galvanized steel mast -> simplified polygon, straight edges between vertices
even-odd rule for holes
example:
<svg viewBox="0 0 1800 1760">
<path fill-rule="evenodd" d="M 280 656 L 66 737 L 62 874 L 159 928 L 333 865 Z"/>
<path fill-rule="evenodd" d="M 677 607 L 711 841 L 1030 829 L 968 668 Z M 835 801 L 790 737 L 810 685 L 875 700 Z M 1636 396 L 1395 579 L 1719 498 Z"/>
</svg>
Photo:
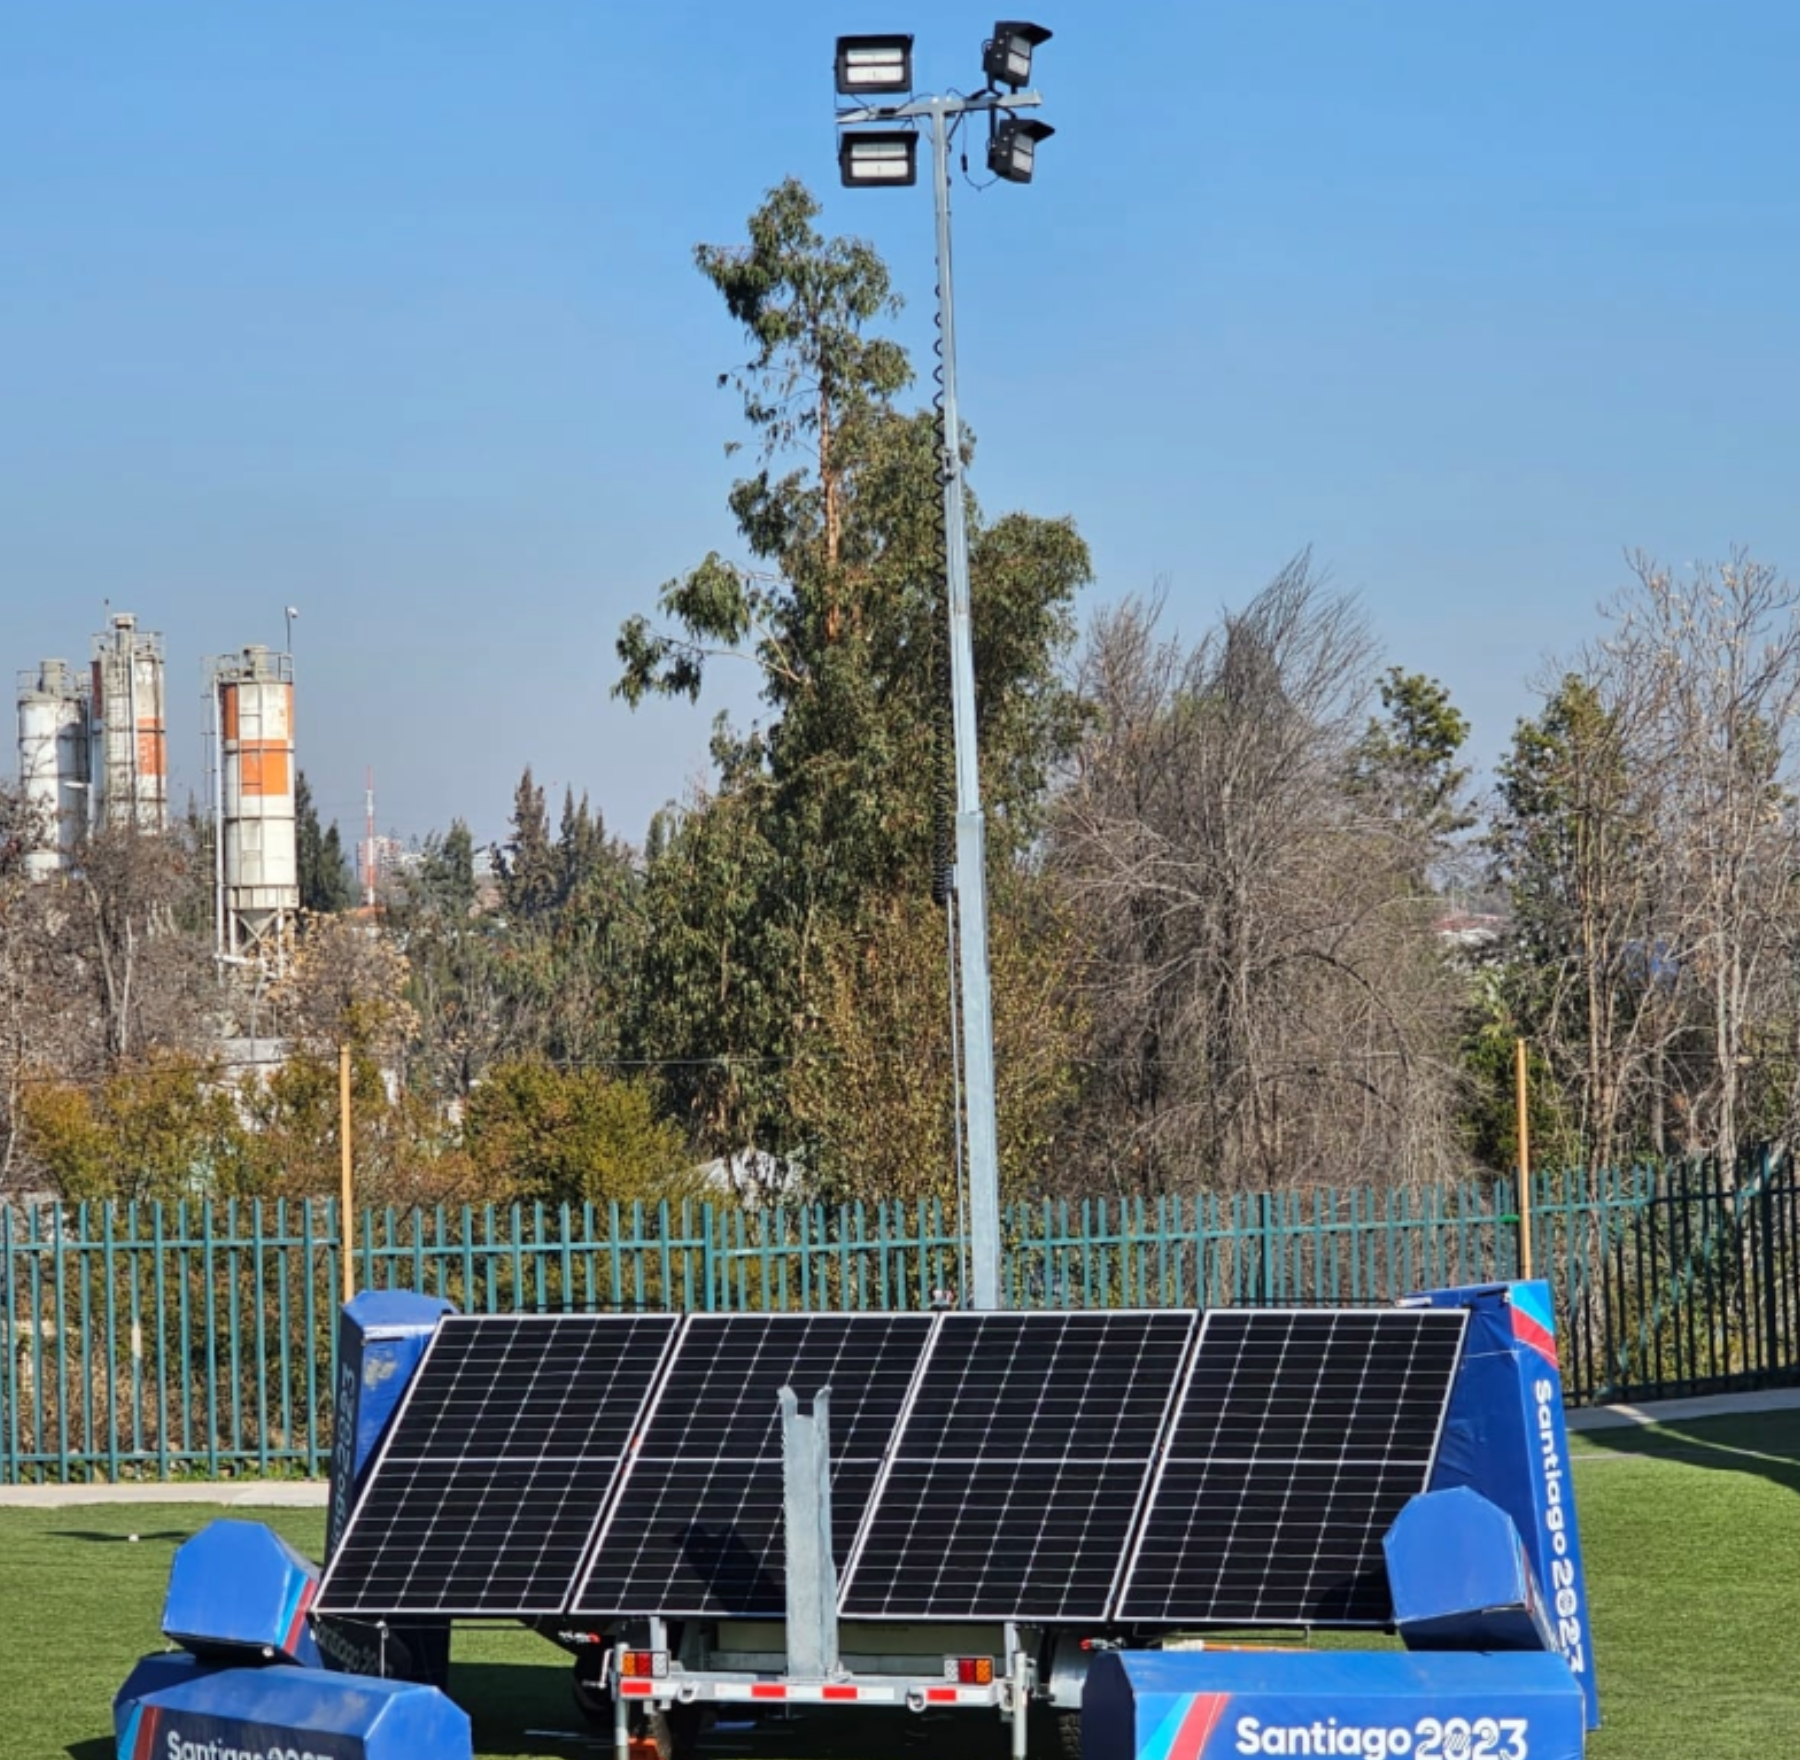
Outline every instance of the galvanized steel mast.
<svg viewBox="0 0 1800 1760">
<path fill-rule="evenodd" d="M 996 1098 L 985 862 L 985 826 L 980 784 L 968 540 L 957 380 L 950 213 L 950 141 L 956 122 L 967 115 L 1037 108 L 1043 101 L 1035 91 L 988 91 L 969 96 L 932 96 L 836 113 L 839 127 L 924 120 L 931 140 L 941 367 L 940 475 L 943 491 L 956 799 L 954 892 L 956 911 L 970 1211 L 970 1281 L 964 1300 L 975 1309 L 992 1310 L 1002 1306 Z M 884 156 L 870 159 L 870 181 L 913 181 L 911 151 L 907 148 L 904 177 L 893 176 L 902 161 L 888 156 L 905 138 L 886 134 L 853 135 L 844 138 L 845 182 L 862 181 L 851 173 L 858 141 Z M 1006 131 L 1020 135 L 1023 173 L 1001 170 L 1012 181 L 1029 180 L 1031 147 L 1052 131 L 1038 123 L 1013 124 Z M 839 89 L 843 92 L 846 42 L 876 49 L 905 42 L 904 63 L 910 84 L 910 39 L 840 39 Z M 1023 51 L 1028 71 L 1029 48 L 1049 35 L 1035 26 L 995 27 L 1031 33 Z M 998 65 L 987 61 L 991 79 Z"/>
</svg>

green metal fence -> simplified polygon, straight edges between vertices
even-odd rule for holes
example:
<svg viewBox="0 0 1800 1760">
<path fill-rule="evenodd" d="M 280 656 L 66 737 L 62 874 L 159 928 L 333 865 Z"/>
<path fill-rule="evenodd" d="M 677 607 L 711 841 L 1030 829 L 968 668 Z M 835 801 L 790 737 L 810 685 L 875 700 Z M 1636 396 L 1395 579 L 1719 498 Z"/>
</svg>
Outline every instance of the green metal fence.
<svg viewBox="0 0 1800 1760">
<path fill-rule="evenodd" d="M 1678 1396 L 1787 1382 L 1800 1377 L 1800 1177 L 1790 1159 L 1757 1150 L 1731 1168 L 1706 1159 L 1602 1174 L 1540 1173 L 1534 1177 L 1533 1210 L 1538 1272 L 1552 1281 L 1561 1327 L 1564 1383 L 1582 1400 L 1611 1401 Z"/>
<path fill-rule="evenodd" d="M 335 1204 L 323 1202 L 0 1208 L 0 1482 L 322 1472 L 328 1457 L 342 1243 Z M 366 1212 L 357 1220 L 355 1284 L 440 1294 L 465 1311 L 908 1309 L 954 1300 L 965 1283 L 955 1216 L 932 1206 L 805 1206 L 754 1210 L 691 1203 L 680 1207 L 488 1208 Z M 1311 1190 L 1154 1201 L 1017 1204 L 1006 1213 L 1002 1289 L 1013 1307 L 1383 1303 L 1415 1289 L 1510 1278 L 1518 1273 L 1515 1186 L 1509 1182 L 1416 1190 Z M 1538 1175 L 1533 1202 L 1539 1273 L 1551 1277 L 1569 1337 L 1564 1368 L 1574 1399 L 1776 1376 L 1800 1362 L 1792 1278 L 1800 1192 L 1763 1162 L 1761 1182 L 1650 1168 L 1592 1178 Z"/>
</svg>

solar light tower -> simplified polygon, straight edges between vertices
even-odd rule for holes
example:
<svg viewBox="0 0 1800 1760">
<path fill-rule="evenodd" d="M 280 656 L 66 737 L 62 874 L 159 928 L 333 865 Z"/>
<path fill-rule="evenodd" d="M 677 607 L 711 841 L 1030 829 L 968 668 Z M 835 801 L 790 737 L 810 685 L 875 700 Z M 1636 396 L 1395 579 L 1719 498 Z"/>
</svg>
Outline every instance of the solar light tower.
<svg viewBox="0 0 1800 1760">
<path fill-rule="evenodd" d="M 914 96 L 911 35 L 851 36 L 837 39 L 836 88 L 840 97 L 897 99 L 838 110 L 840 175 L 848 187 L 910 186 L 917 182 L 918 123 L 929 131 L 935 213 L 941 400 L 939 475 L 943 484 L 956 786 L 955 878 L 970 1209 L 971 1305 L 978 1310 L 1000 1307 L 998 1170 L 992 1018 L 988 954 L 983 818 L 978 767 L 968 549 L 958 402 L 951 264 L 949 148 L 957 127 L 970 115 L 989 116 L 988 170 L 1003 181 L 1030 183 L 1037 145 L 1054 132 L 1048 125 L 1014 114 L 1043 102 L 1028 86 L 1034 49 L 1052 36 L 1044 27 L 1021 21 L 1000 21 L 983 49 L 984 89 L 973 95 Z"/>
</svg>

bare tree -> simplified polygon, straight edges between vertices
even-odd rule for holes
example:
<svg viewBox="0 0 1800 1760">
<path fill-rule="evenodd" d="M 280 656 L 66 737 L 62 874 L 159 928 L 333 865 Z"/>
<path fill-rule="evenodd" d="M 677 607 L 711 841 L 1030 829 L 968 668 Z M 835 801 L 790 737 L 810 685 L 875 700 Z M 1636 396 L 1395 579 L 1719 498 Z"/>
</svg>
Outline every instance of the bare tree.
<svg viewBox="0 0 1800 1760">
<path fill-rule="evenodd" d="M 124 826 L 98 831 L 80 845 L 67 889 L 65 952 L 71 973 L 82 979 L 97 1028 L 95 1048 L 106 1067 L 115 1068 L 138 1060 L 151 1048 L 191 1047 L 202 1043 L 212 1022 L 211 964 L 201 924 L 206 918 L 207 877 L 185 826 L 157 836 Z"/>
<path fill-rule="evenodd" d="M 187 826 L 157 837 L 120 827 L 83 840 L 69 869 L 36 881 L 26 879 L 17 856 L 23 845 L 7 830 L 11 808 L 0 800 L 0 1175 L 16 1183 L 43 1175 L 24 1153 L 20 1125 L 27 1086 L 47 1082 L 91 1084 L 141 1064 L 153 1054 L 202 1054 L 217 1024 L 206 923 L 206 875 Z"/>
<path fill-rule="evenodd" d="M 1632 558 L 1636 584 L 1614 607 L 1615 628 L 1602 647 L 1622 680 L 1642 683 L 1653 704 L 1646 728 L 1645 768 L 1663 776 L 1662 833 L 1671 858 L 1666 912 L 1681 968 L 1704 1011 L 1709 1050 L 1703 1077 L 1689 1097 L 1694 1137 L 1731 1164 L 1746 1133 L 1745 1086 L 1782 954 L 1789 947 L 1800 862 L 1800 830 L 1791 789 L 1800 721 L 1800 594 L 1771 568 L 1739 553 L 1720 566 L 1699 566 L 1682 579 L 1643 555 Z"/>
<path fill-rule="evenodd" d="M 1355 606 L 1320 589 L 1304 555 L 1191 649 L 1157 634 L 1161 604 L 1131 604 L 1100 619 L 1080 679 L 1094 722 L 1053 813 L 1048 862 L 1086 928 L 1092 1076 L 1086 1153 L 1120 1188 L 1156 1191 L 1368 1174 L 1416 1178 L 1443 1172 L 1453 1160 L 1457 984 L 1430 936 L 1431 903 L 1414 886 L 1415 853 L 1385 816 L 1358 809 L 1353 760 L 1373 679 L 1374 649 Z"/>
<path fill-rule="evenodd" d="M 1800 873 L 1800 821 L 1793 792 L 1800 713 L 1800 593 L 1768 567 L 1742 555 L 1679 575 L 1641 555 L 1631 558 L 1633 581 L 1604 608 L 1611 628 L 1582 651 L 1547 695 L 1543 715 L 1521 726 L 1503 773 L 1493 840 L 1523 934 L 1516 988 L 1527 997 L 1533 1033 L 1566 1080 L 1581 1149 L 1600 1166 L 1636 1149 L 1704 1151 L 1733 1162 L 1746 1136 L 1793 1129 L 1797 1088 L 1796 884 Z"/>
<path fill-rule="evenodd" d="M 1658 832 L 1660 778 L 1642 762 L 1648 706 L 1643 694 L 1591 652 L 1547 689 L 1541 714 L 1520 722 L 1500 776 L 1488 841 L 1498 878 L 1511 893 L 1516 944 L 1504 985 L 1515 1027 L 1532 1039 L 1557 1079 L 1554 1141 L 1562 1158 L 1609 1166 L 1632 1134 L 1677 1021 L 1659 947 L 1663 851 Z"/>
</svg>

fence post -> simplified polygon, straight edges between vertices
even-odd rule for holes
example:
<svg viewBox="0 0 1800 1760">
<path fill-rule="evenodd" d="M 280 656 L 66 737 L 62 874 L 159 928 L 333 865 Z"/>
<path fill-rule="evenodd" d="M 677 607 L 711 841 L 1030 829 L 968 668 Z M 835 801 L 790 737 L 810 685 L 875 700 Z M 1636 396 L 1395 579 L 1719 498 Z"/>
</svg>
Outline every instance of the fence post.
<svg viewBox="0 0 1800 1760">
<path fill-rule="evenodd" d="M 1773 1176 L 1770 1149 L 1765 1146 L 1761 1152 L 1760 1179 L 1758 1197 L 1760 1244 L 1754 1259 L 1756 1273 L 1762 1285 L 1764 1345 L 1762 1369 L 1765 1376 L 1773 1375 L 1779 1365 L 1779 1330 L 1778 1269 L 1774 1235 Z"/>
<path fill-rule="evenodd" d="M 347 1304 L 355 1294 L 355 1277 L 353 1255 L 354 1213 L 351 1084 L 351 1052 L 347 1041 L 339 1046 L 339 1111 L 341 1250 L 340 1268 L 342 1301 Z"/>
<path fill-rule="evenodd" d="M 0 1352 L 0 1415 L 4 1421 L 4 1469 L 0 1471 L 0 1483 L 14 1484 L 20 1482 L 19 1462 L 20 1401 L 15 1379 L 18 1365 L 14 1340 L 15 1272 L 12 1234 L 13 1213 L 10 1205 L 0 1204 Z"/>
<path fill-rule="evenodd" d="M 1519 1276 L 1527 1281 L 1535 1276 L 1532 1228 L 1527 1059 L 1527 1041 L 1521 1037 L 1516 1040 L 1515 1067 L 1518 1148 L 1518 1171 L 1517 1192 Z"/>
</svg>

